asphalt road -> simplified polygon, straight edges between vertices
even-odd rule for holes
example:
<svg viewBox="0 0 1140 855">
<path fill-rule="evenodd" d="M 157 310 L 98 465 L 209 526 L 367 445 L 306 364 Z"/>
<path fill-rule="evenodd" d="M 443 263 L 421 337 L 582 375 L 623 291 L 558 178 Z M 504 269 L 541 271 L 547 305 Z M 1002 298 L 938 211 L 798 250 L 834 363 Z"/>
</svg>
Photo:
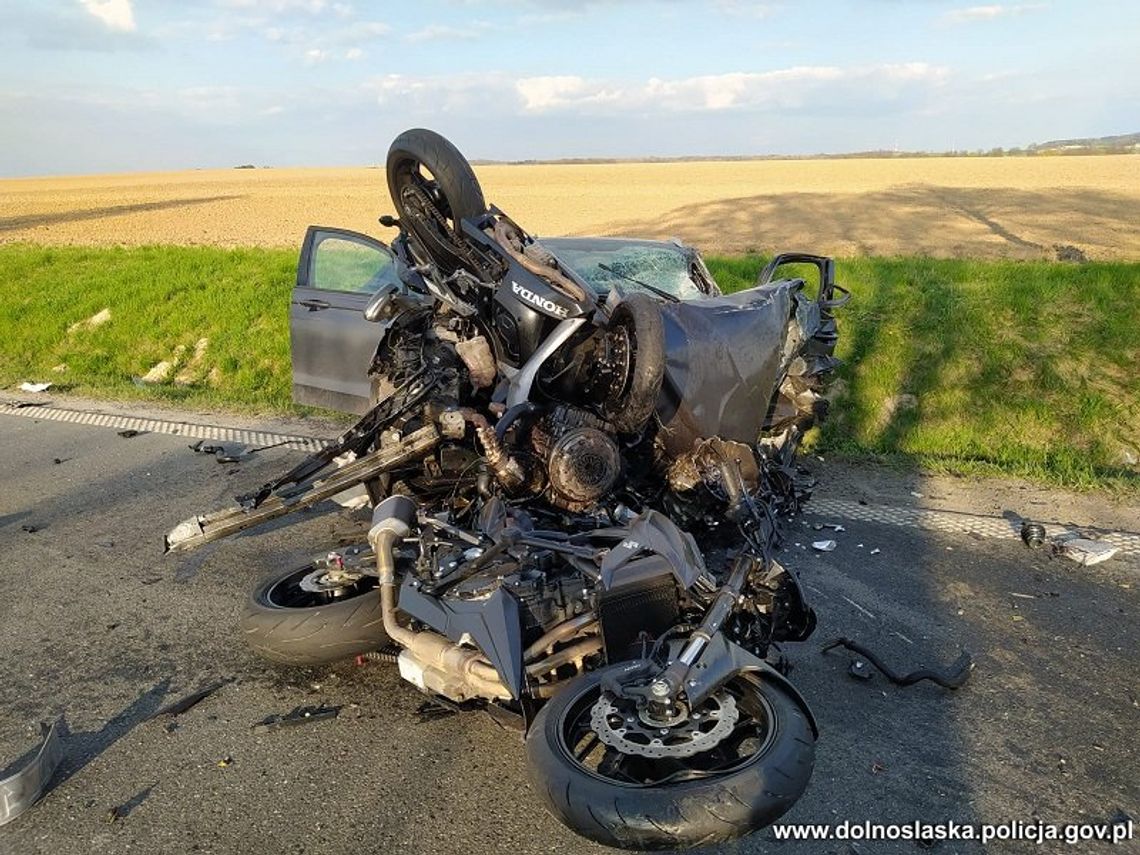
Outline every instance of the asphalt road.
<svg viewBox="0 0 1140 855">
<path fill-rule="evenodd" d="M 529 787 L 521 740 L 480 713 L 420 722 L 421 696 L 383 664 L 286 671 L 263 664 L 246 651 L 234 625 L 246 591 L 264 572 L 359 535 L 364 522 L 340 511 L 305 513 L 298 524 L 239 537 L 185 556 L 162 557 L 161 536 L 179 519 L 219 506 L 299 456 L 278 448 L 229 468 L 188 450 L 186 438 L 150 433 L 123 439 L 114 430 L 0 415 L 0 765 L 16 759 L 37 742 L 39 721 L 67 714 L 66 763 L 43 801 L 0 831 L 0 853 L 179 852 L 340 852 L 507 853 L 604 851 L 570 833 L 546 813 Z M 1089 569 L 1006 540 L 809 515 L 791 528 L 785 562 L 800 571 L 821 619 L 812 641 L 788 648 L 793 678 L 818 716 L 821 732 L 813 783 L 783 822 L 1108 822 L 1120 811 L 1140 817 L 1140 659 L 1140 563 L 1131 555 Z M 849 678 L 847 653 L 820 654 L 822 641 L 840 635 L 855 637 L 901 668 L 952 660 L 966 646 L 978 663 L 970 684 L 953 694 L 927 684 L 900 690 L 879 676 L 865 682 Z M 875 500 L 931 491 L 929 480 L 812 462 L 829 495 Z M 724 848 L 729 852 L 915 852 L 915 844 L 774 843 L 770 829 Z M 338 719 L 282 731 L 254 734 L 252 722 L 316 702 L 343 706 Z M 177 719 L 143 721 L 163 704 L 221 678 L 234 681 Z M 818 555 L 794 546 L 820 537 L 811 524 L 842 522 L 836 551 Z M 1008 487 L 958 484 L 958 493 L 980 504 Z M 1079 851 L 1048 846 L 992 845 L 988 851 Z M 973 844 L 940 843 L 938 852 L 982 852 Z"/>
</svg>

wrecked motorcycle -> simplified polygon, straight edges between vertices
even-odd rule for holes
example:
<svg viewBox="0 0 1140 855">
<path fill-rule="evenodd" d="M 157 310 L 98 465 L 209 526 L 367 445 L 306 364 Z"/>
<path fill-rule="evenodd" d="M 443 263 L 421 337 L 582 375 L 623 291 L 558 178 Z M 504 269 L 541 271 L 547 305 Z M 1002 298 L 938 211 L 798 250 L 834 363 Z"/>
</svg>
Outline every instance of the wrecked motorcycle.
<svg viewBox="0 0 1140 855">
<path fill-rule="evenodd" d="M 332 552 L 304 567 L 276 572 L 257 586 L 241 620 L 245 636 L 258 654 L 287 664 L 313 664 L 363 654 L 395 663 L 402 677 L 451 708 L 480 708 L 523 729 L 536 790 L 556 816 L 578 833 L 609 846 L 674 849 L 734 838 L 775 821 L 801 796 L 811 774 L 817 729 L 808 704 L 768 658 L 812 633 L 816 619 L 795 576 L 775 560 L 780 518 L 795 513 L 807 494 L 796 485 L 794 458 L 801 436 L 824 414 L 823 383 L 835 364 L 835 309 L 846 300 L 829 258 L 799 254 L 776 256 L 751 289 L 723 296 L 697 258 L 689 272 L 698 286 L 683 297 L 616 266 L 600 265 L 604 281 L 587 277 L 485 200 L 469 164 L 450 142 L 428 130 L 412 130 L 395 139 L 387 159 L 389 189 L 398 215 L 380 221 L 400 229 L 392 248 L 399 274 L 376 289 L 363 312 L 376 326 L 372 408 L 337 440 L 226 510 L 191 517 L 167 535 L 167 549 L 185 549 L 241 531 L 364 484 L 375 508 L 366 543 Z M 819 291 L 810 297 L 803 279 L 774 276 L 789 262 L 818 269 Z"/>
</svg>

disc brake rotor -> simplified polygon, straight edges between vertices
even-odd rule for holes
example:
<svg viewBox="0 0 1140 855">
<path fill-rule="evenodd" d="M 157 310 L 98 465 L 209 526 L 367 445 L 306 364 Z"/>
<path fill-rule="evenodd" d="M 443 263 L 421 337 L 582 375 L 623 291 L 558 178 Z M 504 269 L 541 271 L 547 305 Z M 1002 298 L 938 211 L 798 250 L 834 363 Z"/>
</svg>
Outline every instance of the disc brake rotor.
<svg viewBox="0 0 1140 855">
<path fill-rule="evenodd" d="M 320 568 L 304 576 L 299 583 L 299 587 L 303 590 L 310 593 L 325 593 L 337 596 L 353 586 L 361 579 L 361 574 L 343 573 L 331 573 L 328 569 Z"/>
<path fill-rule="evenodd" d="M 718 692 L 705 701 L 700 708 L 670 724 L 646 722 L 638 713 L 633 704 L 620 701 L 604 691 L 591 710 L 591 727 L 602 743 L 614 748 L 624 754 L 651 758 L 674 757 L 684 758 L 712 749 L 732 732 L 739 717 L 734 697 L 726 692 Z"/>
</svg>

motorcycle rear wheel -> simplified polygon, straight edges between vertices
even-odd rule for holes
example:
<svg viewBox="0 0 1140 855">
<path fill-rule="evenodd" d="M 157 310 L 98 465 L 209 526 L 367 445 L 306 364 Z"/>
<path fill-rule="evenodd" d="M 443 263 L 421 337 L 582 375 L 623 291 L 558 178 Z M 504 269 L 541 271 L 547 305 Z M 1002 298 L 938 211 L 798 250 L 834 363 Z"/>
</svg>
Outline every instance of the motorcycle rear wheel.
<svg viewBox="0 0 1140 855">
<path fill-rule="evenodd" d="M 390 146 L 386 162 L 388 187 L 402 226 L 410 231 L 436 262 L 453 269 L 463 266 L 468 262 L 461 225 L 463 219 L 480 217 L 487 209 L 480 185 L 468 161 L 451 142 L 439 134 L 426 129 L 412 129 L 400 134 Z"/>
<path fill-rule="evenodd" d="M 578 679 L 546 704 L 534 721 L 526 742 L 533 784 L 551 812 L 576 833 L 607 846 L 634 849 L 679 849 L 730 840 L 769 825 L 786 812 L 805 791 L 813 768 L 815 741 L 811 725 L 796 700 L 782 686 L 746 674 L 727 684 L 741 712 L 731 734 L 710 750 L 687 758 L 650 759 L 625 755 L 599 742 L 589 723 L 592 708 L 601 695 L 603 677 L 609 669 L 601 669 Z"/>
</svg>

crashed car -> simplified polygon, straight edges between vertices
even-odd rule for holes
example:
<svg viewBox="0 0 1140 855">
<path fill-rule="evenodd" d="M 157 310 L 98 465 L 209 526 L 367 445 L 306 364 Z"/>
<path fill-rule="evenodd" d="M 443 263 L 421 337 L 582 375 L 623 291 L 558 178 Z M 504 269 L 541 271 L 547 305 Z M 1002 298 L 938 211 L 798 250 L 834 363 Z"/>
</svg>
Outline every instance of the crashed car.
<svg viewBox="0 0 1140 855">
<path fill-rule="evenodd" d="M 835 365 L 835 309 L 847 299 L 828 258 L 794 253 L 775 257 L 751 289 L 723 295 L 696 252 L 674 243 L 592 238 L 537 240 L 485 198 L 469 164 L 450 142 L 429 130 L 411 130 L 394 140 L 387 158 L 387 178 L 397 216 L 380 219 L 400 232 L 391 245 L 339 229 L 311 228 L 304 241 L 290 315 L 296 400 L 361 413 L 361 420 L 322 450 L 226 509 L 190 517 L 167 535 L 167 550 L 184 550 L 260 525 L 363 484 L 374 508 L 366 543 L 329 552 L 306 566 L 275 571 L 256 587 L 242 617 L 242 631 L 256 652 L 282 664 L 314 664 L 362 654 L 393 662 L 404 679 L 451 708 L 485 710 L 523 730 L 535 788 L 555 816 L 579 834 L 609 846 L 645 849 L 677 848 L 733 839 L 775 821 L 801 797 L 811 773 L 818 728 L 805 699 L 772 663 L 782 643 L 806 640 L 816 622 L 795 575 L 775 561 L 781 518 L 796 512 L 807 494 L 796 484 L 794 458 L 801 436 L 824 414 L 823 384 Z M 810 295 L 803 279 L 775 275 L 789 262 L 818 269 L 818 289 Z"/>
</svg>

